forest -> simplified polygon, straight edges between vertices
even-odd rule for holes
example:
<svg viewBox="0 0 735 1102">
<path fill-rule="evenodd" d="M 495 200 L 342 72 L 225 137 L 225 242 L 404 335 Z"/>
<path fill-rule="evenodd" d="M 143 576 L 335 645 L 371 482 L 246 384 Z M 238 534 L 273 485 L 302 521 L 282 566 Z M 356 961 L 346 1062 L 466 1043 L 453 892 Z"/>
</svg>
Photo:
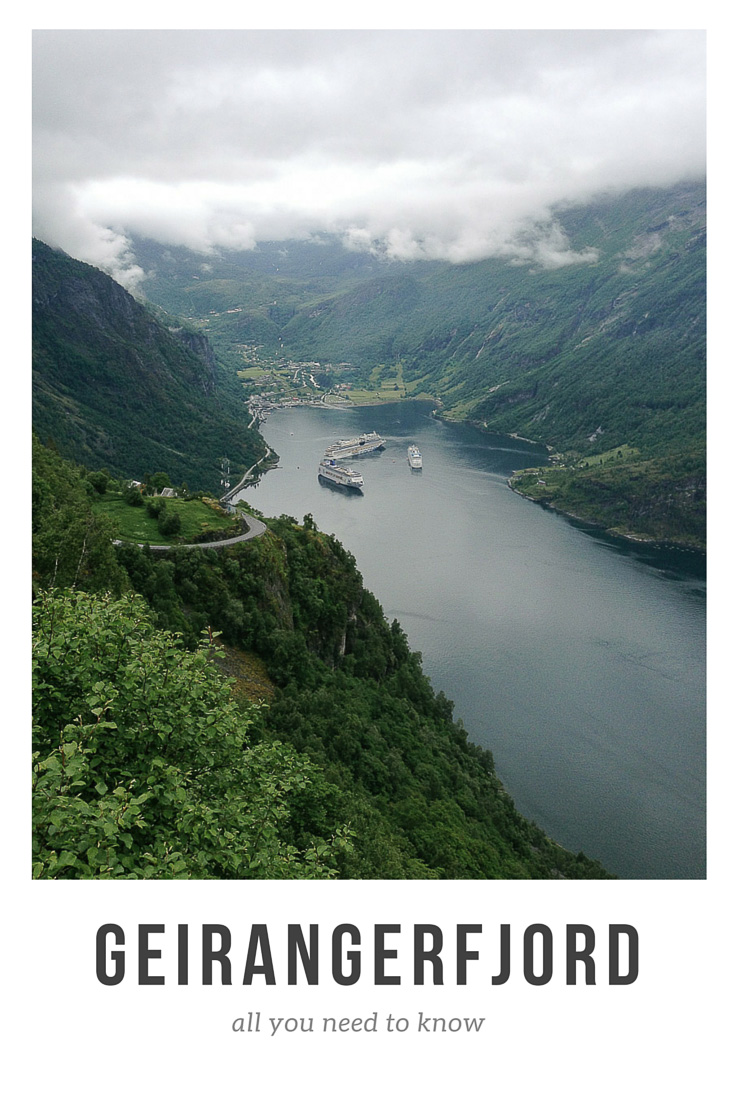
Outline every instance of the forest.
<svg viewBox="0 0 735 1102">
<path fill-rule="evenodd" d="M 513 489 L 623 534 L 703 549 L 705 536 L 705 200 L 702 186 L 638 192 L 555 213 L 566 241 L 585 261 L 549 270 L 492 258 L 475 264 L 389 262 L 325 239 L 212 257 L 205 272 L 197 255 L 137 240 L 136 255 L 147 272 L 147 307 L 95 269 L 34 241 L 33 644 L 33 875 L 38 878 L 268 878 L 450 879 L 609 878 L 598 861 L 566 851 L 518 813 L 495 771 L 492 755 L 474 744 L 443 694 L 434 691 L 397 620 L 389 624 L 351 554 L 307 516 L 267 518 L 264 536 L 224 549 L 182 546 L 154 553 L 145 539 L 184 539 L 180 507 L 146 504 L 144 539 L 123 538 L 119 506 L 142 503 L 130 481 L 152 483 L 168 471 L 171 484 L 211 493 L 221 487 L 221 463 L 239 475 L 267 454 L 264 441 L 248 418 L 248 364 L 315 360 L 324 388 L 336 376 L 366 390 L 386 379 L 400 380 L 401 393 L 435 397 L 438 415 L 545 442 L 553 450 L 551 466 L 515 475 Z"/>
<path fill-rule="evenodd" d="M 33 731 L 33 875 L 38 878 L 222 879 L 245 878 L 477 879 L 609 878 L 599 863 L 561 848 L 518 813 L 496 774 L 491 753 L 474 745 L 442 693 L 435 693 L 398 622 L 388 623 L 376 598 L 365 590 L 354 559 L 335 538 L 319 531 L 310 516 L 269 518 L 264 537 L 223 550 L 179 548 L 161 555 L 131 544 L 114 545 L 115 523 L 92 508 L 104 481 L 34 439 L 33 475 Z"/>
</svg>

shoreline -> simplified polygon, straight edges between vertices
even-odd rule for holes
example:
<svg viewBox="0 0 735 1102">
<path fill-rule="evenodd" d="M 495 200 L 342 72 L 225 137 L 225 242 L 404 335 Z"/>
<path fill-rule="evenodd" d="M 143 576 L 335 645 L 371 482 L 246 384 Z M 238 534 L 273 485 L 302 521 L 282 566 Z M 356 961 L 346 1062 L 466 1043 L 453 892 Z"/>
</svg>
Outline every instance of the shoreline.
<svg viewBox="0 0 735 1102">
<path fill-rule="evenodd" d="M 508 478 L 507 483 L 510 490 L 526 500 L 543 508 L 549 509 L 561 516 L 578 522 L 598 530 L 613 539 L 620 539 L 632 544 L 641 545 L 657 550 L 671 550 L 695 554 L 707 559 L 707 548 L 683 543 L 671 538 L 663 540 L 652 536 L 647 536 L 614 528 L 608 528 L 601 522 L 579 514 L 563 509 L 552 501 L 541 501 L 515 487 L 512 483 L 512 478 Z"/>
<path fill-rule="evenodd" d="M 406 396 L 397 398 L 381 399 L 371 402 L 328 403 L 316 401 L 300 401 L 278 405 L 272 408 L 280 410 L 298 409 L 303 407 L 342 410 L 369 408 L 373 406 L 422 401 L 433 404 L 432 416 L 449 424 L 467 424 L 488 435 L 493 435 L 545 448 L 548 453 L 556 453 L 552 445 L 525 437 L 516 432 L 504 433 L 489 429 L 486 423 L 463 417 L 455 419 L 442 416 L 442 402 L 431 394 L 418 397 Z M 563 509 L 552 501 L 541 501 L 515 487 L 510 477 L 506 482 L 510 490 L 534 504 L 551 509 L 559 515 L 589 526 L 612 538 L 618 538 L 630 544 L 664 550 L 669 549 L 696 554 L 706 558 L 707 548 L 671 539 L 661 539 L 619 529 L 606 527 L 604 523 L 583 515 Z M 228 504 L 235 493 L 245 489 L 250 475 L 271 453 L 269 448 L 266 456 L 251 467 L 235 488 L 226 495 Z M 260 475 L 270 469 L 267 467 L 252 480 L 256 483 Z"/>
</svg>

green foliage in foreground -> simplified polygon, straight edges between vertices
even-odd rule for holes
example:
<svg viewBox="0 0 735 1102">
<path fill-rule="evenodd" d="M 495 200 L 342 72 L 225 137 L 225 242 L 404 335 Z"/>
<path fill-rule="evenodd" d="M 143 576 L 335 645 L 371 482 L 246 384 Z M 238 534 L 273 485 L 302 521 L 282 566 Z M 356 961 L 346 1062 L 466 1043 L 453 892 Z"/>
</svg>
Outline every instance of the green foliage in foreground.
<svg viewBox="0 0 735 1102">
<path fill-rule="evenodd" d="M 453 720 L 451 703 L 440 693 L 435 694 L 397 621 L 389 626 L 376 599 L 364 589 L 353 557 L 332 537 L 319 532 L 307 516 L 301 526 L 289 517 L 269 521 L 271 531 L 261 539 L 221 551 L 175 550 L 161 561 L 132 546 L 118 551 L 133 586 L 146 595 L 160 622 L 185 632 L 190 639 L 208 623 L 217 627 L 226 643 L 259 657 L 277 691 L 271 705 L 259 714 L 251 734 L 265 743 L 286 741 L 309 757 L 340 792 L 338 817 L 355 831 L 352 849 L 339 855 L 340 875 L 353 878 L 605 878 L 601 865 L 562 849 L 520 816 L 495 774 L 492 755 L 471 743 L 461 724 Z M 312 819 L 312 830 L 324 825 Z"/>
<path fill-rule="evenodd" d="M 560 848 L 519 814 L 495 774 L 492 755 L 471 743 L 443 694 L 435 694 L 397 621 L 389 626 L 377 601 L 364 587 L 353 556 L 306 517 L 301 525 L 288 516 L 270 522 L 266 536 L 221 550 L 180 548 L 158 555 L 129 543 L 118 547 L 112 564 L 100 554 L 94 571 L 75 569 L 76 547 L 59 592 L 53 547 L 71 533 L 79 541 L 92 523 L 92 501 L 100 495 L 78 471 L 38 445 L 38 473 L 45 473 L 36 580 L 34 664 L 34 874 L 41 877 L 392 878 L 606 878 L 600 864 Z M 199 648 L 203 632 L 256 659 L 275 691 L 269 708 L 243 707 Z M 56 500 L 55 493 L 74 500 L 69 516 Z M 123 596 L 100 595 L 109 566 L 109 587 Z"/>
<path fill-rule="evenodd" d="M 37 878 L 320 878 L 334 875 L 335 852 L 348 845 L 347 832 L 338 829 L 332 839 L 314 838 L 301 848 L 293 843 L 292 802 L 329 799 L 332 794 L 309 761 L 277 743 L 248 746 L 247 736 L 254 714 L 234 704 L 227 685 L 202 652 L 185 653 L 176 637 L 154 628 L 141 598 L 114 599 L 90 594 L 50 591 L 39 597 L 34 607 L 33 875 Z"/>
</svg>

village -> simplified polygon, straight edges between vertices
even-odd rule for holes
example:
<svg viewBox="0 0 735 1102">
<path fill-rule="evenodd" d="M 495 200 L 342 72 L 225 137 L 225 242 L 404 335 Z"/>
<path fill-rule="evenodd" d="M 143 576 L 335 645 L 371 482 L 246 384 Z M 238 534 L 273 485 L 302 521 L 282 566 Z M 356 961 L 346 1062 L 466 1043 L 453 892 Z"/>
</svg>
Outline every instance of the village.
<svg viewBox="0 0 735 1102">
<path fill-rule="evenodd" d="M 237 373 L 248 393 L 247 404 L 251 419 L 250 428 L 262 425 L 273 410 L 306 406 L 339 409 L 405 399 L 409 395 L 402 376 L 402 365 L 380 365 L 372 369 L 367 379 L 361 378 L 361 370 L 351 363 L 345 361 L 339 364 L 286 360 L 276 363 L 263 361 L 254 348 L 243 349 L 248 366 Z"/>
</svg>

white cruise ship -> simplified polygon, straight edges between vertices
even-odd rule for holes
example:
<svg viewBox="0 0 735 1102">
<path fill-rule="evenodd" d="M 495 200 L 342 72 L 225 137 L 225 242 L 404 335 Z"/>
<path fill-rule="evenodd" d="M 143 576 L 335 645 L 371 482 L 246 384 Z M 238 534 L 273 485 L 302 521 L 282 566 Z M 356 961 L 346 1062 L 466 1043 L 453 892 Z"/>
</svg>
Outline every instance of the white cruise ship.
<svg viewBox="0 0 735 1102">
<path fill-rule="evenodd" d="M 339 465 L 335 459 L 326 457 L 320 462 L 318 472 L 319 478 L 337 486 L 362 493 L 363 479 L 359 473 L 348 467 Z"/>
<path fill-rule="evenodd" d="M 418 446 L 412 444 L 407 448 L 408 463 L 412 470 L 421 470 L 423 464 L 422 455 Z"/>
<path fill-rule="evenodd" d="M 368 454 L 383 448 L 386 441 L 373 431 L 350 439 L 340 440 L 328 447 L 325 452 L 325 458 L 341 459 Z"/>
</svg>

